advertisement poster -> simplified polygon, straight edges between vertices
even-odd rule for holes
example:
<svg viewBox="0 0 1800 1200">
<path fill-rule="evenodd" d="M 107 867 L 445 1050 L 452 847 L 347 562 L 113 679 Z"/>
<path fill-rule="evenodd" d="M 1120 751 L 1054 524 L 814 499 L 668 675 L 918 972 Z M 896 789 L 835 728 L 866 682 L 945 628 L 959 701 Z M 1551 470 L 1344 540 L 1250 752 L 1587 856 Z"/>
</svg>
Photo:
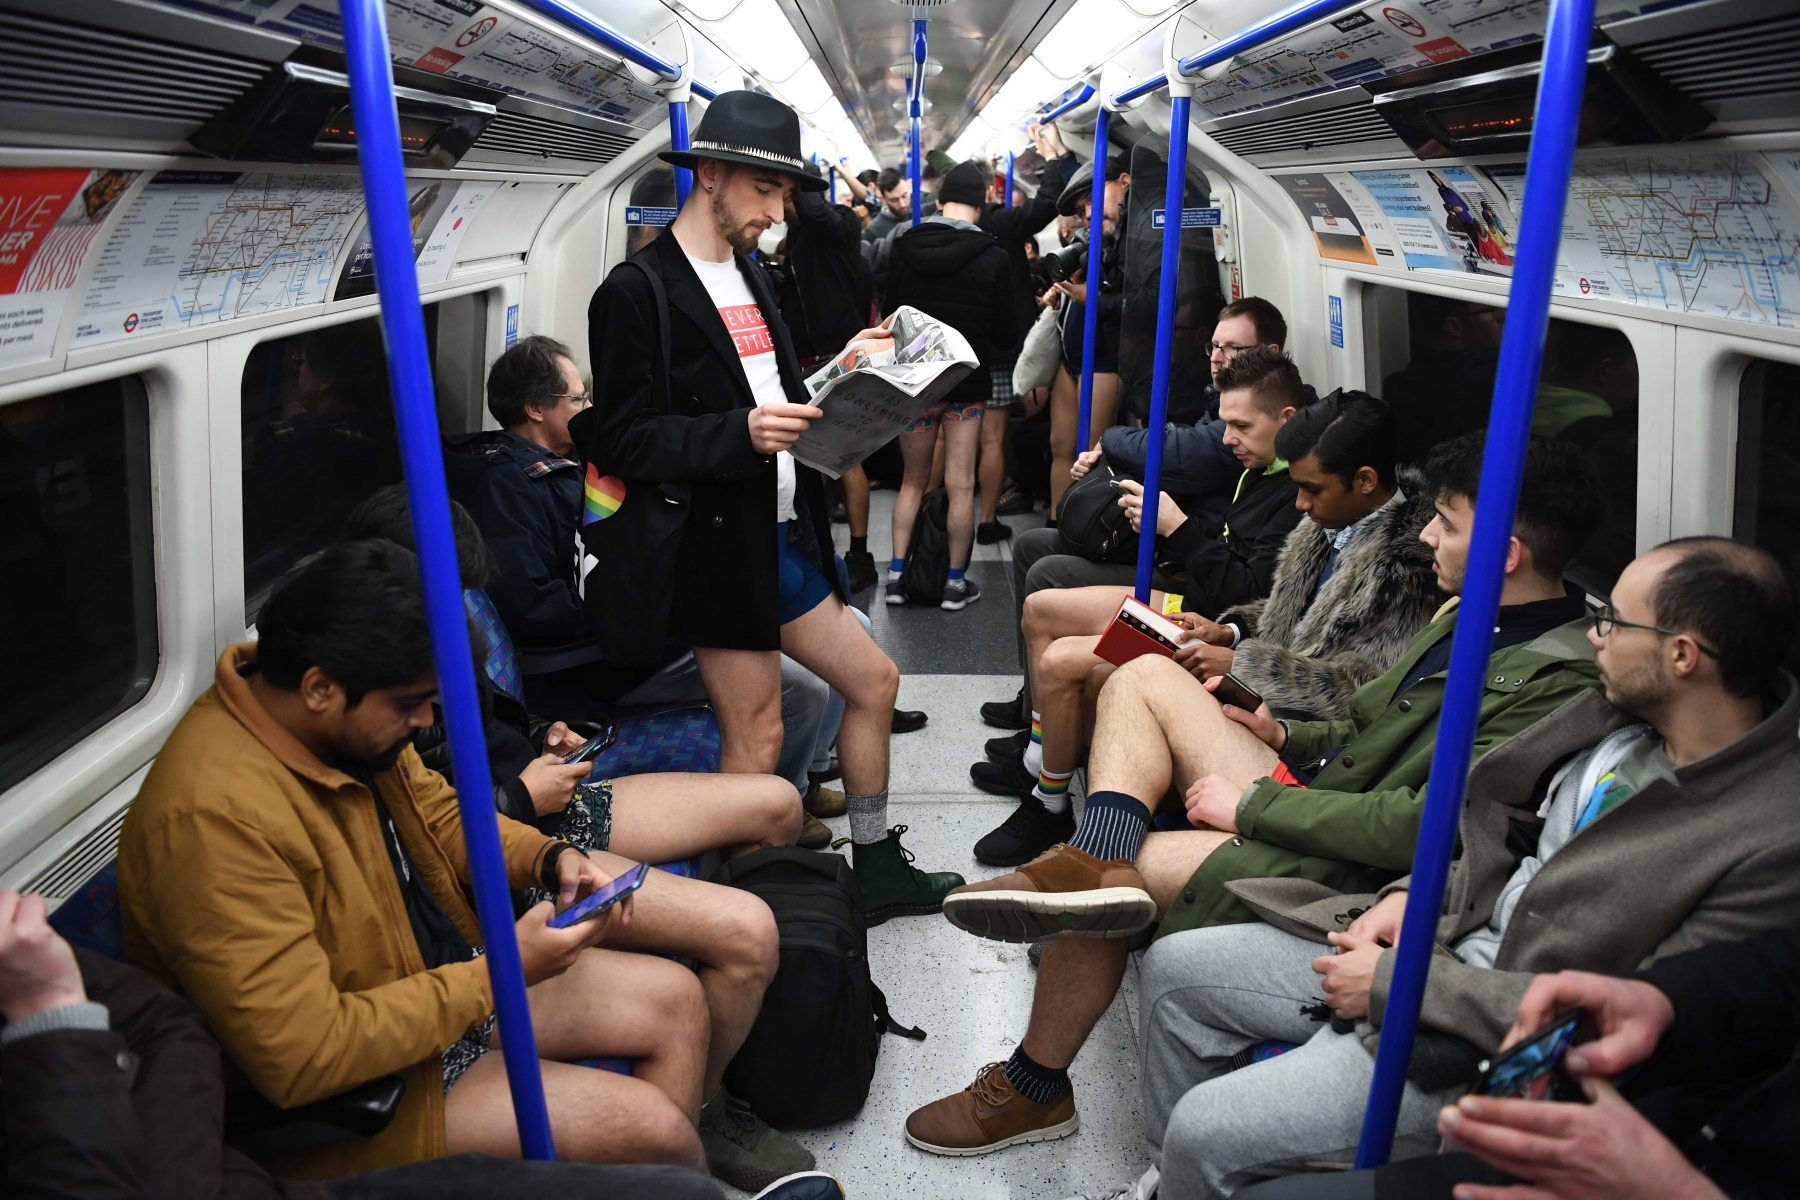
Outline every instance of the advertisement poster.
<svg viewBox="0 0 1800 1200">
<path fill-rule="evenodd" d="M 1365 188 L 1391 224 L 1409 269 L 1429 269 L 1510 276 L 1512 268 L 1511 212 L 1498 189 L 1488 189 L 1473 172 L 1460 166 L 1438 168 L 1351 172 L 1356 182 Z"/>
<path fill-rule="evenodd" d="M 415 260 L 420 286 L 447 280 L 454 265 L 456 249 L 482 205 L 499 185 L 486 181 L 456 183 L 453 179 L 415 182 L 409 202 Z M 375 294 L 376 288 L 373 254 L 369 230 L 365 224 L 339 281 L 334 298 L 339 300 Z"/>
<path fill-rule="evenodd" d="M 48 357 L 53 347 L 62 309 L 75 283 L 89 246 L 137 172 L 75 168 L 0 168 L 0 367 Z"/>
<path fill-rule="evenodd" d="M 1275 175 L 1275 179 L 1294 202 L 1311 229 L 1321 257 L 1330 260 L 1376 265 L 1378 258 L 1362 225 L 1346 199 L 1325 174 L 1307 174 L 1303 175 Z"/>
</svg>

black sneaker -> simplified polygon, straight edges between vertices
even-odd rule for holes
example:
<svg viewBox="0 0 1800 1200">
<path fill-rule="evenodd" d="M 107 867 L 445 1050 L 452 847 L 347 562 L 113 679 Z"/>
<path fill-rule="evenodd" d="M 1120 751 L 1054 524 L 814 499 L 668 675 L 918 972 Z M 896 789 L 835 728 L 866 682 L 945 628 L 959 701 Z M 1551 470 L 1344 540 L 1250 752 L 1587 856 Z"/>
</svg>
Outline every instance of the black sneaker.
<svg viewBox="0 0 1800 1200">
<path fill-rule="evenodd" d="M 812 1171 L 816 1165 L 813 1154 L 789 1136 L 772 1128 L 743 1103 L 721 1088 L 717 1096 L 702 1107 L 698 1133 L 714 1176 L 738 1189 L 754 1192 L 796 1173 Z"/>
<path fill-rule="evenodd" d="M 1022 763 L 1023 756 L 1030 743 L 1030 730 L 1026 729 L 1013 734 L 988 740 L 985 744 L 984 749 L 989 758 L 997 763 Z"/>
<path fill-rule="evenodd" d="M 998 520 L 988 522 L 979 523 L 976 532 L 976 539 L 978 543 L 983 545 L 994 544 L 1012 537 L 1013 532 L 1009 526 Z"/>
<path fill-rule="evenodd" d="M 1013 485 L 1004 491 L 997 504 L 997 514 L 1002 515 L 1022 515 L 1032 513 L 1035 508 L 1035 500 L 1033 496 Z"/>
<path fill-rule="evenodd" d="M 970 769 L 970 776 L 975 785 L 985 792 L 997 795 L 1023 797 L 1030 795 L 1039 778 L 1025 769 L 1021 763 L 999 763 L 984 761 L 973 764 Z"/>
<path fill-rule="evenodd" d="M 1052 813 L 1034 796 L 1026 796 L 1003 824 L 983 837 L 973 849 L 978 861 L 991 866 L 1014 867 L 1030 862 L 1052 846 L 1068 840 L 1074 833 L 1076 824 L 1072 811 L 1066 807 L 1061 813 Z"/>
<path fill-rule="evenodd" d="M 875 586 L 879 579 L 872 553 L 864 551 L 860 553 L 852 551 L 844 556 L 848 575 L 850 592 L 859 593 Z"/>
<path fill-rule="evenodd" d="M 1030 729 L 1030 712 L 1025 690 L 1022 686 L 1016 696 L 1008 701 L 988 702 L 981 705 L 980 712 L 984 724 L 1003 729 Z"/>
<path fill-rule="evenodd" d="M 907 596 L 903 583 L 898 577 L 888 581 L 885 585 L 885 595 L 886 603 L 891 606 L 904 605 L 907 601 Z"/>
<path fill-rule="evenodd" d="M 974 579 L 966 577 L 961 580 L 947 582 L 944 588 L 940 608 L 949 611 L 958 611 L 981 598 L 981 588 Z"/>
</svg>

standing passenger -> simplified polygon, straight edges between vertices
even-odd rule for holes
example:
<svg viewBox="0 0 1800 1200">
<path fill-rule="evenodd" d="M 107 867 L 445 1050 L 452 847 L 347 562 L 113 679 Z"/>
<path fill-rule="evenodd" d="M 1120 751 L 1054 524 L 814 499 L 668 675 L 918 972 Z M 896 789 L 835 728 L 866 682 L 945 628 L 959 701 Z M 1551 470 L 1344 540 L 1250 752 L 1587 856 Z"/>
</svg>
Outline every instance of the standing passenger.
<svg viewBox="0 0 1800 1200">
<path fill-rule="evenodd" d="M 600 401 L 572 424 L 594 494 L 588 530 L 590 548 L 603 530 L 622 559 L 596 564 L 586 577 L 587 602 L 609 656 L 652 654 L 669 637 L 691 645 L 721 728 L 721 771 L 767 773 L 774 769 L 782 738 L 778 679 L 782 649 L 818 674 L 847 699 L 838 739 L 857 873 L 869 922 L 936 911 L 960 876 L 913 869 L 886 817 L 889 737 L 899 672 L 863 629 L 838 592 L 822 480 L 787 452 L 820 410 L 808 405 L 793 345 L 765 274 L 746 258 L 762 232 L 781 221 L 786 198 L 797 187 L 818 191 L 825 183 L 805 176 L 794 110 L 767 96 L 741 91 L 722 94 L 709 108 L 687 152 L 665 152 L 664 159 L 695 171 L 693 191 L 669 232 L 609 275 L 589 306 L 590 347 Z M 669 379 L 659 381 L 663 337 L 670 342 Z M 859 339 L 886 340 L 886 332 L 868 329 Z M 667 300 L 663 308 L 650 284 L 653 276 Z"/>
</svg>

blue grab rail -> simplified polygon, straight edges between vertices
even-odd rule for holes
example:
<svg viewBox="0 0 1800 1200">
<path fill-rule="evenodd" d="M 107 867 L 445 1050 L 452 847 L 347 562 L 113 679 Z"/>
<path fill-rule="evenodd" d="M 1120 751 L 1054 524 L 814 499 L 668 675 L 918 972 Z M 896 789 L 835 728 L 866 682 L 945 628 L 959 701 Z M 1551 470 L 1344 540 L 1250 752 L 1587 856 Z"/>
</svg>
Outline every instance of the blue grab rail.
<svg viewBox="0 0 1800 1200">
<path fill-rule="evenodd" d="M 1171 96 L 1168 172 L 1164 209 L 1170 216 L 1163 230 L 1151 393 L 1147 424 L 1145 480 L 1137 563 L 1136 594 L 1138 601 L 1148 604 L 1151 588 L 1171 369 L 1181 234 L 1180 216 L 1185 206 L 1186 168 L 1191 99 L 1186 93 Z M 1096 178 L 1103 176 L 1103 162 L 1096 157 Z M 1087 373 L 1087 350 L 1084 346 L 1084 377 Z M 1095 251 L 1090 248 L 1090 266 Z"/>
<path fill-rule="evenodd" d="M 1114 95 L 1111 102 L 1121 106 L 1166 87 L 1167 78 L 1165 73 L 1160 73 Z"/>
<path fill-rule="evenodd" d="M 561 0 L 520 0 L 525 6 L 589 38 L 630 62 L 672 81 L 682 74 L 682 66 L 670 62 L 636 41 L 614 29 L 584 9 Z"/>
<path fill-rule="evenodd" d="M 909 96 L 909 115 L 910 119 L 909 142 L 910 153 L 909 164 L 912 222 L 915 227 L 922 221 L 922 124 L 923 98 L 928 52 L 928 20 L 916 17 L 913 22 L 913 51 L 914 67 Z"/>
<path fill-rule="evenodd" d="M 1594 0 L 1552 0 L 1533 124 L 1510 293 L 1479 488 L 1479 496 L 1446 687 L 1402 927 L 1356 1162 L 1358 1169 L 1379 1166 L 1387 1161 L 1397 1122 L 1467 778 L 1530 431 L 1585 82 L 1587 56 L 1593 28 Z"/>
<path fill-rule="evenodd" d="M 1004 206 L 1009 208 L 1013 206 L 1014 190 L 1015 156 L 1010 149 L 1007 153 L 1003 200 Z"/>
<path fill-rule="evenodd" d="M 1109 146 L 1111 111 L 1103 105 L 1098 110 L 1094 135 L 1094 174 L 1090 193 L 1089 258 L 1085 277 L 1087 286 L 1083 314 L 1083 343 L 1076 448 L 1078 454 L 1091 449 L 1092 394 L 1097 351 L 1098 319 L 1103 233 L 1107 151 Z M 1160 451 L 1156 457 L 1160 474 Z"/>
<path fill-rule="evenodd" d="M 1047 124 L 1080 107 L 1095 95 L 1095 89 L 1091 84 L 1083 83 L 1077 93 L 1036 119 L 1037 124 Z"/>
<path fill-rule="evenodd" d="M 394 408 L 437 674 L 455 774 L 466 786 L 458 790 L 460 815 L 522 1150 L 527 1159 L 552 1160 L 555 1156 L 513 917 L 495 807 L 486 783 L 489 773 L 455 545 L 451 528 L 443 460 L 415 261 L 383 0 L 343 0 L 341 7 L 348 70 Z"/>
</svg>

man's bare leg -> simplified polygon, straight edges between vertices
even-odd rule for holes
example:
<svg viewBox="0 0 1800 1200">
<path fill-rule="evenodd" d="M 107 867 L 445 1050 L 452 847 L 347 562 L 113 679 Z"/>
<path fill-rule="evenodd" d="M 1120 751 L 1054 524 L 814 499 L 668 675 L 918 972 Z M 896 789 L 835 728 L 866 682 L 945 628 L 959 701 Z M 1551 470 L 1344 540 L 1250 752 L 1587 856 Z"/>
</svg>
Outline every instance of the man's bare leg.
<svg viewBox="0 0 1800 1200">
<path fill-rule="evenodd" d="M 1042 740 L 1042 773 L 1061 775 L 1075 770 L 1082 748 L 1082 712 L 1084 691 L 1093 667 L 1104 662 L 1093 653 L 1099 636 L 1070 636 L 1053 641 L 1040 657 L 1032 678 Z"/>
<path fill-rule="evenodd" d="M 844 472 L 841 480 L 844 488 L 849 531 L 852 537 L 867 538 L 870 501 L 870 484 L 863 467 L 859 464 Z"/>
<path fill-rule="evenodd" d="M 780 653 L 776 651 L 752 651 L 694 647 L 696 664 L 720 729 L 720 774 L 770 774 L 776 767 L 784 737 L 780 706 Z"/>
<path fill-rule="evenodd" d="M 954 873 L 928 873 L 911 866 L 901 848 L 898 834 L 889 831 L 887 812 L 888 766 L 893 707 L 899 684 L 899 670 L 834 593 L 806 614 L 782 626 L 784 652 L 820 676 L 846 699 L 838 740 L 853 847 L 852 858 L 862 893 L 865 919 L 871 926 L 898 915 L 921 915 L 939 910 L 945 894 L 964 881 Z"/>
<path fill-rule="evenodd" d="M 997 507 L 1004 484 L 1005 458 L 1005 439 L 1012 405 L 997 408 L 989 407 L 984 411 L 980 443 L 979 486 L 981 495 L 980 520 L 983 525 L 997 521 Z"/>
<path fill-rule="evenodd" d="M 697 1130 L 709 1021 L 701 984 L 692 972 L 667 959 L 594 948 L 584 952 L 567 972 L 529 988 L 528 997 L 558 1157 L 571 1161 L 665 1163 L 707 1170 Z M 474 1062 L 445 1097 L 447 1149 L 450 1154 L 474 1152 L 517 1158 L 520 1150 L 502 1054 L 493 1051 Z M 637 1060 L 632 1077 L 571 1065 L 570 1059 L 619 1056 Z"/>
<path fill-rule="evenodd" d="M 701 960 L 698 976 L 710 1017 L 710 1031 L 701 1098 L 709 1101 L 718 1091 L 725 1069 L 748 1034 L 779 963 L 779 937 L 772 913 L 763 901 L 750 893 L 652 870 L 634 898 L 631 922 L 607 935 L 608 946 L 651 954 L 677 954 Z M 632 857 L 594 850 L 589 855 L 615 878 L 633 866 Z"/>
<path fill-rule="evenodd" d="M 1100 695 L 1088 776 L 1089 791 L 1123 792 L 1151 807 L 1173 786 L 1183 791 L 1203 776 L 1216 773 L 1243 788 L 1272 771 L 1279 760 L 1275 752 L 1243 726 L 1230 720 L 1199 680 L 1168 658 L 1146 655 L 1116 670 Z"/>
<path fill-rule="evenodd" d="M 1070 474 L 1077 452 L 1076 442 L 1079 429 L 1079 384 L 1065 366 L 1059 364 L 1051 386 L 1051 438 L 1050 497 L 1049 512 L 1053 515 L 1057 512 L 1063 493 L 1071 483 Z M 1096 437 L 1102 427 L 1096 427 L 1093 431 Z"/>
<path fill-rule="evenodd" d="M 917 513 L 930 481 L 938 432 L 934 429 L 902 432 L 898 437 L 903 461 L 903 476 L 894 507 L 891 524 L 892 558 L 904 560 Z"/>
<path fill-rule="evenodd" d="M 721 848 L 729 858 L 763 844 L 790 845 L 798 838 L 803 816 L 799 795 L 791 784 L 773 775 L 736 775 L 672 772 L 614 778 L 610 850 L 634 862 L 666 863 Z"/>
<path fill-rule="evenodd" d="M 1133 588 L 1123 585 L 1098 585 L 1078 588 L 1049 588 L 1034 592 L 1026 597 L 1022 625 L 1026 642 L 1027 661 L 1035 678 L 1039 661 L 1051 643 L 1060 638 L 1102 634 L 1124 598 L 1132 593 Z"/>
</svg>

